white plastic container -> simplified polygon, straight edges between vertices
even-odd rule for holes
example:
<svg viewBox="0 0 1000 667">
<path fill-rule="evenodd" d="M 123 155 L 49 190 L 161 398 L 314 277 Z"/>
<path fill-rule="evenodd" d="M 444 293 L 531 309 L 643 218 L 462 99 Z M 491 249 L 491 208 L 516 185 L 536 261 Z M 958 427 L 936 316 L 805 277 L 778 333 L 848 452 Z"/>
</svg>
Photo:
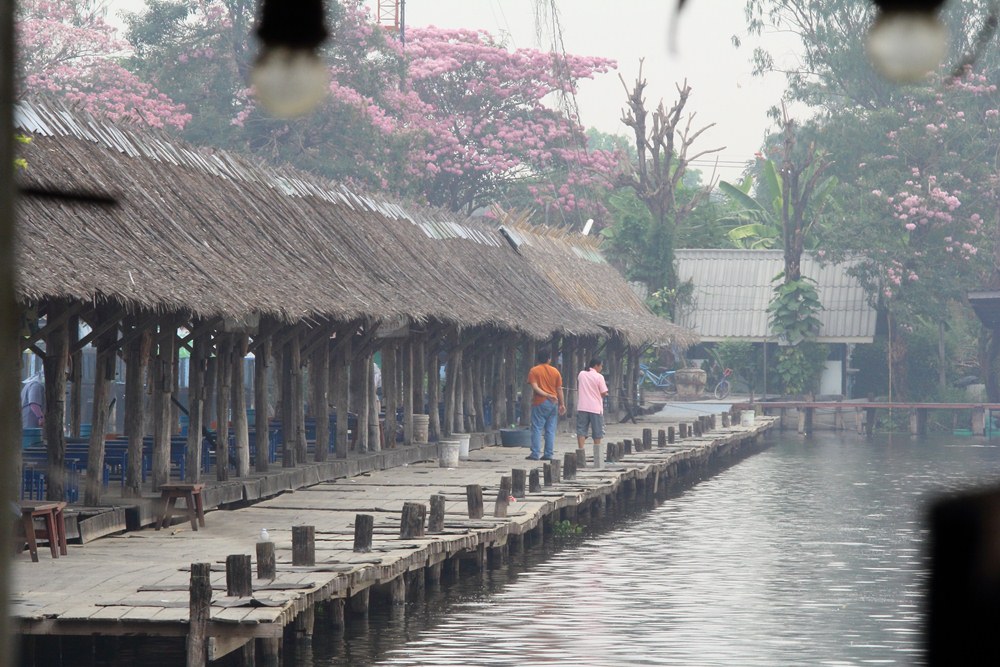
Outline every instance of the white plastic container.
<svg viewBox="0 0 1000 667">
<path fill-rule="evenodd" d="M 456 434 L 456 437 L 459 443 L 459 460 L 468 460 L 470 453 L 470 444 L 471 436 L 468 434 Z"/>
<path fill-rule="evenodd" d="M 743 410 L 741 413 L 741 418 L 740 425 L 746 427 L 750 427 L 755 425 L 755 412 L 752 410 Z"/>
<path fill-rule="evenodd" d="M 456 440 L 447 440 L 439 442 L 439 466 L 445 468 L 451 468 L 458 467 L 459 461 L 460 443 Z"/>
</svg>

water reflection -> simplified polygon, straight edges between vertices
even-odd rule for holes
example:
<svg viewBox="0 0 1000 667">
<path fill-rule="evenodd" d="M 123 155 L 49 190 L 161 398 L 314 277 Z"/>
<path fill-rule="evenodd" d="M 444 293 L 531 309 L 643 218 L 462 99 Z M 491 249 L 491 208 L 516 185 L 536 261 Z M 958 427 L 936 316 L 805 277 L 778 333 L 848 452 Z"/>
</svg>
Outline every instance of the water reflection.
<svg viewBox="0 0 1000 667">
<path fill-rule="evenodd" d="M 426 591 L 425 602 L 349 624 L 342 636 L 316 635 L 307 656 L 297 650 L 291 664 L 321 667 L 352 665 L 669 665 L 726 666 L 920 664 L 925 526 L 922 513 L 928 495 L 976 482 L 995 482 L 1000 474 L 1000 448 L 981 440 L 884 438 L 869 441 L 853 436 L 820 435 L 805 442 L 793 436 L 664 503 L 654 511 L 619 522 L 610 531 L 565 541 L 558 550 L 533 550 L 506 568 Z"/>
</svg>

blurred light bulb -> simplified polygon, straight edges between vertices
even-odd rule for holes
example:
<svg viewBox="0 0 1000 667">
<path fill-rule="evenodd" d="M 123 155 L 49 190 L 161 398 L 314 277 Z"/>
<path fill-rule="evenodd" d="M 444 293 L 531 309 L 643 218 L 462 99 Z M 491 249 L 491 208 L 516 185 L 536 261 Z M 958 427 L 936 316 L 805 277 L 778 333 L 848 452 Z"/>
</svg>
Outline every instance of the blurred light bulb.
<svg viewBox="0 0 1000 667">
<path fill-rule="evenodd" d="M 256 95 L 262 106 L 273 116 L 287 118 L 303 115 L 313 110 L 325 97 L 329 83 L 328 72 L 320 58 L 311 50 L 277 46 L 263 49 L 251 72 L 251 82 L 256 91 Z"/>
<path fill-rule="evenodd" d="M 948 30 L 934 12 L 896 12 L 879 14 L 868 34 L 867 50 L 874 67 L 887 78 L 899 82 L 917 82 L 939 66 L 946 54 L 948 45 Z"/>
</svg>

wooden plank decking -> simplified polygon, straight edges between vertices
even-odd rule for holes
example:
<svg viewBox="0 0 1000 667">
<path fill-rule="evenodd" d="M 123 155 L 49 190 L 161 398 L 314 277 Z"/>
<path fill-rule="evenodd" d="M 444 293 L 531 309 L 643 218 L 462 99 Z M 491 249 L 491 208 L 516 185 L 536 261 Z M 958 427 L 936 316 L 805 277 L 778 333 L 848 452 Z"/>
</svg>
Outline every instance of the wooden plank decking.
<svg viewBox="0 0 1000 667">
<path fill-rule="evenodd" d="M 678 466 L 703 461 L 751 440 L 773 424 L 767 417 L 751 427 L 732 426 L 659 448 L 636 453 L 598 469 L 592 467 L 592 447 L 588 444 L 588 467 L 578 470 L 576 480 L 561 482 L 509 505 L 506 518 L 493 518 L 493 506 L 501 476 L 516 468 L 541 467 L 539 462 L 524 460 L 527 449 L 492 446 L 475 451 L 455 469 L 444 469 L 428 459 L 433 446 L 424 446 L 422 461 L 319 483 L 319 466 L 301 467 L 294 473 L 308 485 L 236 510 L 209 511 L 205 528 L 195 532 L 186 521 L 157 532 L 149 528 L 106 537 L 83 545 L 71 545 L 69 555 L 56 560 L 44 557 L 34 564 L 23 553 L 15 562 L 10 611 L 22 635 L 143 635 L 180 636 L 187 634 L 190 563 L 211 562 L 213 594 L 211 614 L 209 657 L 218 657 L 252 638 L 278 638 L 297 615 L 321 601 L 347 597 L 450 558 L 506 545 L 510 535 L 523 535 L 539 527 L 547 515 L 617 491 L 629 479 L 641 480 L 676 471 Z M 274 580 L 254 580 L 253 600 L 226 596 L 225 559 L 231 554 L 253 554 L 264 528 L 276 550 L 277 575 Z M 446 496 L 444 531 L 415 540 L 398 537 L 403 502 L 428 503 L 433 493 Z M 316 566 L 292 566 L 292 525 L 314 525 Z M 609 424 L 606 442 L 642 437 L 642 428 L 665 429 L 675 423 L 658 422 L 647 416 L 635 424 Z M 360 513 L 374 516 L 373 548 L 369 554 L 353 552 L 355 516 Z M 482 485 L 487 517 L 475 520 L 467 517 L 466 487 L 469 483 Z M 566 432 L 557 439 L 557 457 L 575 448 L 575 436 Z"/>
</svg>

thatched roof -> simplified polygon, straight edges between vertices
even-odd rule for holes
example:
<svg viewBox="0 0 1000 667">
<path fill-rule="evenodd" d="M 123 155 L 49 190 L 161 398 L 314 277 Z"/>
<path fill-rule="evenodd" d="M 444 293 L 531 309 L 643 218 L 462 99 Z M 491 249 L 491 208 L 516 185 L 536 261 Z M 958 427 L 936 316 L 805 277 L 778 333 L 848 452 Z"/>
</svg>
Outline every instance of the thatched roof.
<svg viewBox="0 0 1000 667">
<path fill-rule="evenodd" d="M 25 303 L 61 296 L 79 300 L 106 299 L 132 307 L 161 311 L 190 311 L 197 316 L 241 317 L 251 313 L 274 315 L 290 322 L 309 317 L 438 320 L 465 327 L 492 326 L 544 338 L 552 333 L 599 334 L 610 325 L 634 342 L 691 337 L 672 325 L 654 327 L 642 302 L 628 304 L 617 318 L 620 295 L 629 290 L 623 279 L 604 263 L 579 260 L 571 244 L 547 247 L 549 262 L 573 267 L 579 286 L 568 290 L 559 274 L 533 260 L 534 246 L 527 253 L 515 251 L 492 224 L 366 196 L 290 169 L 275 170 L 234 154 L 193 148 L 154 131 L 119 126 L 46 103 L 20 104 L 16 124 L 34 139 L 23 152 L 29 167 L 19 175 L 22 187 L 106 193 L 118 200 L 116 206 L 30 196 L 20 198 L 18 236 L 18 294 Z"/>
</svg>

